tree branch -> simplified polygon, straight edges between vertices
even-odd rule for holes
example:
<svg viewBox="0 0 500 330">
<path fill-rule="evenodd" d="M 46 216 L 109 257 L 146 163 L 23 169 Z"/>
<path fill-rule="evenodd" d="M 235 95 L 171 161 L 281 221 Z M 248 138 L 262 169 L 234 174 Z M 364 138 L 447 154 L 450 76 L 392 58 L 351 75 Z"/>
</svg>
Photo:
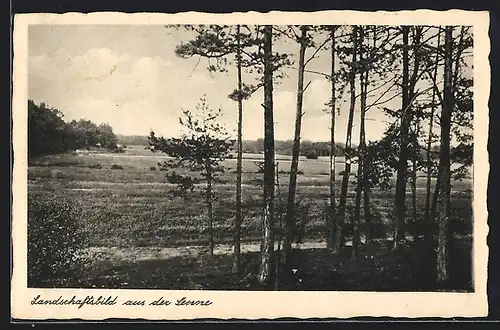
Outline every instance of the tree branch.
<svg viewBox="0 0 500 330">
<path fill-rule="evenodd" d="M 439 99 L 441 105 L 445 104 L 444 103 L 444 101 L 440 91 L 439 90 L 438 86 L 437 88 L 436 76 L 435 78 L 431 72 L 429 72 L 430 67 L 429 69 L 428 67 L 426 71 L 425 69 L 425 74 L 426 72 L 431 80 L 432 80 L 433 84 L 433 89 L 435 90 L 436 94 Z"/>
<path fill-rule="evenodd" d="M 398 94 L 397 94 L 393 97 L 381 103 L 376 103 L 381 99 L 396 85 L 399 80 L 399 77 L 398 79 L 394 79 L 393 84 L 380 95 L 372 104 L 365 108 L 365 112 L 366 112 L 371 108 L 377 105 L 385 103 L 389 101 L 394 98 L 394 97 L 400 95 Z"/>
<path fill-rule="evenodd" d="M 309 81 L 306 86 L 303 90 L 303 92 L 305 92 L 312 82 L 313 81 Z"/>
<path fill-rule="evenodd" d="M 198 60 L 192 71 L 188 77 L 189 78 L 192 76 L 198 66 L 200 62 L 202 57 L 200 56 L 199 55 Z"/>
<path fill-rule="evenodd" d="M 304 72 L 320 75 L 328 79 L 331 79 L 331 76 L 328 74 L 316 71 L 310 70 L 305 69 Z M 283 67 L 290 69 L 297 70 L 298 70 L 298 68 L 291 66 L 287 65 Z"/>
<path fill-rule="evenodd" d="M 330 42 L 330 38 L 329 37 L 325 39 L 325 40 L 321 45 L 317 47 L 315 51 L 312 55 L 304 64 L 305 67 L 317 54 L 323 47 L 329 40 Z"/>
</svg>

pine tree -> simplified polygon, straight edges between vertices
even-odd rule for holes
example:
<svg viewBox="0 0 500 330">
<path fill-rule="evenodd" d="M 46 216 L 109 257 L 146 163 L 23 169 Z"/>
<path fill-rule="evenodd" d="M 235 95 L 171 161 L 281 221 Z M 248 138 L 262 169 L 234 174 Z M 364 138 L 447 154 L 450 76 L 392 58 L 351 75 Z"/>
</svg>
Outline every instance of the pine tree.
<svg viewBox="0 0 500 330">
<path fill-rule="evenodd" d="M 218 182 L 219 174 L 225 170 L 221 164 L 229 155 L 230 148 L 232 144 L 225 128 L 217 122 L 222 113 L 220 109 L 211 109 L 203 96 L 197 106 L 195 112 L 186 109 L 182 110 L 183 116 L 179 118 L 180 124 L 188 129 L 189 133 L 177 138 L 166 139 L 162 137 L 156 137 L 155 132 L 150 133 L 149 142 L 155 151 L 160 151 L 169 155 L 172 159 L 159 164 L 168 171 L 166 176 L 169 182 L 174 184 L 178 187 L 173 191 L 173 195 L 189 198 L 199 183 L 205 183 L 202 193 L 204 197 L 207 210 L 207 238 L 210 255 L 214 254 L 213 219 L 213 205 L 214 199 L 213 184 Z M 187 168 L 191 174 L 182 175 L 175 172 L 176 168 Z"/>
</svg>

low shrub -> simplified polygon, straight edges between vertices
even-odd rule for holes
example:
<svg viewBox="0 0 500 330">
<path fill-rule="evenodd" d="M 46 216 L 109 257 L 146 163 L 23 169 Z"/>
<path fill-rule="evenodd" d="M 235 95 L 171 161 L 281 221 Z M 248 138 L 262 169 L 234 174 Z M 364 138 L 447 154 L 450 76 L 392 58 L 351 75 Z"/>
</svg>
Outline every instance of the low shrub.
<svg viewBox="0 0 500 330">
<path fill-rule="evenodd" d="M 81 273 L 89 259 L 83 252 L 87 238 L 82 230 L 79 213 L 73 204 L 64 200 L 54 199 L 45 201 L 29 200 L 28 209 L 28 287 L 47 287 L 62 286 L 70 280 L 74 283 L 75 276 Z"/>
<path fill-rule="evenodd" d="M 156 171 L 157 170 L 155 166 L 150 166 L 149 170 L 152 171 Z"/>
<path fill-rule="evenodd" d="M 113 164 L 111 167 L 111 169 L 116 169 L 123 170 L 123 166 L 117 164 Z"/>
<path fill-rule="evenodd" d="M 100 169 L 103 167 L 98 163 L 96 164 L 90 164 L 88 167 L 91 169 Z"/>
<path fill-rule="evenodd" d="M 124 153 L 125 151 L 123 147 L 121 146 L 118 147 L 110 149 L 111 152 L 116 153 Z"/>
<path fill-rule="evenodd" d="M 284 170 L 279 170 L 278 173 L 281 174 L 290 174 L 290 171 Z M 299 175 L 303 175 L 305 173 L 301 170 L 297 170 L 297 174 Z M 259 173 L 263 173 L 264 171 L 265 170 L 258 168 L 260 169 L 256 172 Z"/>
<path fill-rule="evenodd" d="M 305 153 L 305 157 L 308 159 L 318 159 L 318 152 L 317 154 L 316 150 L 310 150 Z"/>
<path fill-rule="evenodd" d="M 54 179 L 60 179 L 64 178 L 64 173 L 60 170 L 51 170 L 50 173 L 50 177 L 52 177 Z"/>
</svg>

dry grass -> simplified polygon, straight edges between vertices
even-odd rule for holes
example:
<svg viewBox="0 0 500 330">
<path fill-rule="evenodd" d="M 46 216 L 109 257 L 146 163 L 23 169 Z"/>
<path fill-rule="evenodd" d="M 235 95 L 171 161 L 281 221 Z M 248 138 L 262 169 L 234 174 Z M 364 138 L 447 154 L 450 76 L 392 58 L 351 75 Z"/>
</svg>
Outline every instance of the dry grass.
<svg viewBox="0 0 500 330">
<path fill-rule="evenodd" d="M 62 197 L 72 200 L 84 211 L 81 226 L 89 235 L 88 247 L 96 251 L 135 251 L 144 247 L 142 254 L 127 254 L 127 260 L 99 260 L 87 274 L 71 285 L 77 286 L 132 288 L 205 289 L 264 289 L 254 281 L 259 254 L 251 251 L 244 255 L 245 272 L 242 278 L 230 273 L 231 260 L 227 253 L 208 258 L 203 253 L 195 256 L 155 254 L 153 250 L 166 251 L 173 246 L 206 245 L 206 216 L 202 197 L 197 193 L 188 201 L 169 195 L 174 186 L 166 182 L 164 171 L 151 171 L 152 166 L 157 166 L 165 157 L 140 148 L 127 148 L 124 154 L 116 154 L 58 155 L 39 158 L 30 164 L 28 174 L 28 198 L 41 200 Z M 431 289 L 433 281 L 422 283 L 411 280 L 422 261 L 408 261 L 401 256 L 389 255 L 379 246 L 363 247 L 358 261 L 347 261 L 346 257 L 336 257 L 321 249 L 299 250 L 295 259 L 303 281 L 292 279 L 286 285 L 295 290 L 343 290 L 352 289 L 383 290 L 397 287 L 401 289 Z M 298 177 L 297 198 L 303 206 L 308 206 L 308 218 L 303 239 L 322 241 L 326 231 L 325 208 L 329 195 L 328 158 L 316 160 L 301 160 L 300 168 L 304 173 Z M 261 233 L 262 187 L 257 182 L 263 178 L 254 162 L 262 155 L 246 155 L 243 164 L 243 196 L 244 218 L 242 226 L 242 239 L 249 244 L 257 241 Z M 227 244 L 231 241 L 235 209 L 235 160 L 228 160 L 224 163 L 228 169 L 221 177 L 226 183 L 216 185 L 214 235 L 217 244 Z M 452 217 L 457 233 L 470 233 L 472 214 L 472 181 L 453 182 Z M 374 216 L 375 234 L 382 238 L 391 230 L 394 190 L 382 191 L 374 189 L 371 196 L 371 205 Z M 281 173 L 279 177 L 278 203 L 284 203 L 288 188 L 289 174 Z M 418 178 L 417 200 L 420 220 L 425 198 L 425 179 Z M 468 288 L 470 273 L 465 268 L 464 277 L 454 288 Z M 281 170 L 288 171 L 289 162 L 283 156 L 279 161 Z M 354 203 L 354 186 L 350 185 L 348 204 Z M 343 160 L 339 159 L 337 173 L 343 169 Z M 338 197 L 341 177 L 337 176 L 336 184 Z M 113 164 L 121 166 L 123 170 L 112 170 Z M 348 219 L 352 214 L 352 208 L 347 209 Z M 381 270 L 392 269 L 386 274 Z"/>
<path fill-rule="evenodd" d="M 80 204 L 86 213 L 84 226 L 92 238 L 88 246 L 171 246 L 206 242 L 205 224 L 206 220 L 203 201 L 197 193 L 188 202 L 179 197 L 173 197 L 168 193 L 175 187 L 166 182 L 164 171 L 151 171 L 150 167 L 165 159 L 163 155 L 153 154 L 147 150 L 129 149 L 123 154 L 114 154 L 62 155 L 43 157 L 30 164 L 28 177 L 29 181 L 29 198 L 45 199 L 50 197 L 65 196 Z M 315 237 L 323 233 L 325 226 L 324 211 L 329 192 L 328 176 L 321 174 L 323 164 L 328 170 L 328 163 L 323 160 L 305 160 L 299 165 L 305 174 L 298 177 L 297 198 L 310 207 L 306 236 Z M 245 159 L 244 164 L 248 170 L 243 176 L 243 201 L 245 212 L 243 227 L 244 239 L 253 239 L 260 234 L 261 201 L 262 189 L 257 181 L 263 177 L 258 172 L 253 159 Z M 228 170 L 221 177 L 226 183 L 214 186 L 217 198 L 215 205 L 215 238 L 218 243 L 229 242 L 234 218 L 235 176 L 234 171 Z M 471 182 L 454 182 L 453 210 L 465 222 L 471 222 Z M 389 217 L 393 201 L 393 191 L 373 191 L 372 203 L 383 217 Z M 289 174 L 280 174 L 280 199 L 284 202 L 288 187 Z M 423 205 L 425 180 L 419 179 L 418 204 Z M 349 203 L 353 203 L 354 193 L 352 185 L 348 195 Z M 114 164 L 121 166 L 124 170 L 112 170 Z M 337 179 L 337 189 L 340 189 L 340 175 Z M 228 160 L 229 167 L 236 163 L 232 160 Z"/>
</svg>

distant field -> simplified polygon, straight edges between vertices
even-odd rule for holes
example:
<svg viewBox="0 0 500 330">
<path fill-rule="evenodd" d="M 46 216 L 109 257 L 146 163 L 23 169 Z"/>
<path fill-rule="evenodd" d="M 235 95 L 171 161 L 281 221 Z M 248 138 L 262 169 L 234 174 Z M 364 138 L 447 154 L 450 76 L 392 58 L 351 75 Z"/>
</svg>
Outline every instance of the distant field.
<svg viewBox="0 0 500 330">
<path fill-rule="evenodd" d="M 201 197 L 196 195 L 188 201 L 170 196 L 169 191 L 174 187 L 165 180 L 165 172 L 159 171 L 158 163 L 167 158 L 161 154 L 155 154 L 141 146 L 128 146 L 124 154 L 90 152 L 86 154 L 67 154 L 42 157 L 30 163 L 28 173 L 29 185 L 28 189 L 29 197 L 38 199 L 65 198 L 72 200 L 82 213 L 82 226 L 91 236 L 88 246 L 173 246 L 187 244 L 202 243 L 206 240 L 204 231 L 206 218 Z M 325 230 L 325 208 L 328 198 L 328 158 L 321 158 L 317 160 L 301 159 L 299 169 L 304 173 L 298 176 L 297 196 L 303 206 L 308 206 L 308 215 L 305 227 L 307 237 L 320 237 Z M 255 163 L 263 156 L 246 154 L 243 163 L 243 197 L 244 209 L 243 240 L 255 240 L 260 234 L 262 191 L 258 181 L 262 178 Z M 231 238 L 234 217 L 235 177 L 236 161 L 232 159 L 224 162 L 227 170 L 221 177 L 226 183 L 216 185 L 215 221 L 214 225 L 216 242 L 228 242 Z M 453 183 L 452 214 L 465 229 L 470 228 L 472 214 L 471 179 Z M 373 212 L 376 218 L 374 222 L 380 224 L 380 233 L 391 230 L 389 224 L 392 215 L 394 191 L 374 191 L 371 197 Z M 288 187 L 288 173 L 279 174 L 278 202 L 285 199 Z M 425 179 L 421 178 L 417 181 L 419 210 L 423 210 L 425 191 Z M 278 156 L 279 170 L 289 171 L 290 161 L 288 156 Z M 345 165 L 342 158 L 337 157 L 336 173 L 343 171 Z M 352 184 L 348 193 L 349 203 L 353 204 L 354 192 Z M 120 165 L 123 169 L 111 169 L 113 164 Z M 341 178 L 338 174 L 337 185 L 339 189 Z M 158 170 L 150 170 L 153 165 Z"/>
</svg>

